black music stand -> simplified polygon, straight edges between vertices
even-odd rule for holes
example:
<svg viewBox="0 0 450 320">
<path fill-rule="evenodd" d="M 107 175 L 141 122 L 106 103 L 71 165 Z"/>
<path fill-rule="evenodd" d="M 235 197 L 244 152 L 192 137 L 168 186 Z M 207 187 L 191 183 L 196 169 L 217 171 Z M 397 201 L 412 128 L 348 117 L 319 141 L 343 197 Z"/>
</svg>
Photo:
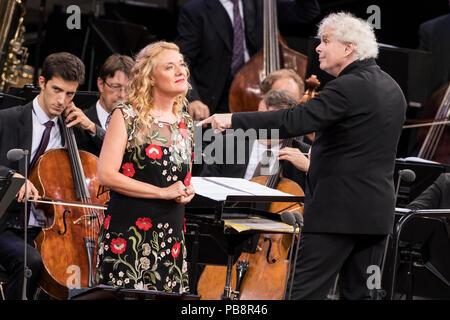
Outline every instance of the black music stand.
<svg viewBox="0 0 450 320">
<path fill-rule="evenodd" d="M 446 235 L 437 241 L 433 239 L 434 235 L 434 229 L 425 234 L 423 226 L 406 241 L 402 237 L 406 225 L 410 226 L 412 221 L 422 218 L 429 222 L 434 222 L 443 223 L 442 218 L 450 218 L 450 209 L 406 210 L 396 225 L 396 228 L 393 235 L 393 256 L 392 277 L 390 291 L 390 300 L 394 299 L 397 285 L 398 261 L 400 257 L 407 266 L 406 285 L 403 291 L 406 291 L 406 300 L 412 299 L 414 292 L 414 277 L 413 266 L 420 266 L 430 272 L 434 277 L 433 279 L 439 279 L 439 285 L 443 284 L 445 289 L 444 298 L 442 295 L 437 298 L 443 298 L 450 299 L 450 274 L 449 269 L 450 253 L 450 229 L 445 225 L 446 231 L 440 233 Z M 433 250 L 437 245 L 444 246 L 447 241 L 446 249 Z M 428 295 L 435 295 L 428 290 Z M 441 256 L 441 259 L 437 259 L 437 256 Z M 415 241 L 419 236 L 421 239 Z"/>
<path fill-rule="evenodd" d="M 99 19 L 97 12 L 90 12 L 89 20 L 83 43 L 80 59 L 86 62 L 86 51 L 90 50 L 90 56 L 87 77 L 87 90 L 91 90 L 94 82 L 94 69 L 96 61 L 102 64 L 105 59 L 111 54 L 118 53 L 133 56 L 146 45 L 156 40 L 156 37 L 150 34 L 145 26 L 122 21 L 103 19 Z M 94 11 L 96 11 L 96 1 L 93 1 Z"/>
<path fill-rule="evenodd" d="M 413 161 L 416 158 L 407 158 L 405 159 L 396 159 L 395 163 L 394 178 L 395 186 L 397 183 L 399 170 L 408 169 L 412 170 L 416 175 L 416 179 L 411 182 L 402 181 L 399 189 L 396 206 L 399 207 L 404 207 L 416 198 L 438 178 L 440 174 L 446 172 L 446 165 L 438 163 Z"/>
<path fill-rule="evenodd" d="M 239 294 L 239 287 L 236 291 L 231 288 L 231 278 L 232 268 L 242 252 L 255 253 L 260 233 L 288 233 L 280 230 L 275 231 L 254 229 L 238 232 L 231 228 L 226 228 L 224 219 L 242 218 L 256 216 L 275 221 L 281 221 L 281 215 L 272 213 L 259 209 L 260 205 L 275 202 L 304 202 L 304 196 L 256 195 L 228 195 L 224 201 L 216 201 L 197 194 L 186 209 L 186 214 L 190 228 L 194 227 L 194 231 L 189 230 L 185 233 L 186 245 L 191 250 L 188 250 L 188 258 L 194 271 L 194 279 L 198 279 L 196 273 L 197 263 L 203 264 L 222 265 L 227 267 L 226 280 L 222 300 L 236 299 Z M 210 212 L 213 207 L 215 212 Z"/>
<path fill-rule="evenodd" d="M 74 104 L 81 109 L 86 109 L 96 103 L 99 98 L 99 92 L 95 91 L 77 91 L 73 99 Z M 22 101 L 22 105 L 28 102 L 33 100 L 40 92 L 39 88 L 29 84 L 21 88 L 11 88 L 12 92 Z"/>
<path fill-rule="evenodd" d="M 4 215 L 7 209 L 24 183 L 26 178 L 10 177 L 12 178 L 0 178 L 0 232 L 2 232 L 4 227 L 3 221 L 6 217 Z"/>
<path fill-rule="evenodd" d="M 26 102 L 24 98 L 13 95 L 0 92 L 0 110 L 2 109 L 6 109 L 11 107 L 25 104 Z"/>
</svg>

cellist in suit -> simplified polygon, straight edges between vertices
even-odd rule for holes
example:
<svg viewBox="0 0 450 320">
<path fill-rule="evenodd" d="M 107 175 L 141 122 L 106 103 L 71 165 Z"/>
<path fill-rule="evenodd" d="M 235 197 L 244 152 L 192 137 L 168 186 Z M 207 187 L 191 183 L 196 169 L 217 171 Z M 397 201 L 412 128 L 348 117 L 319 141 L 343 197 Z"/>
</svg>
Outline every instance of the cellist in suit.
<svg viewBox="0 0 450 320">
<path fill-rule="evenodd" d="M 51 149 L 64 147 L 61 125 L 75 126 L 85 131 L 92 140 L 102 141 L 104 134 L 104 130 L 97 130 L 95 124 L 78 108 L 71 102 L 76 93 L 78 86 L 84 82 L 85 69 L 82 60 L 70 53 L 62 52 L 49 55 L 44 61 L 39 79 L 40 93 L 34 100 L 24 105 L 0 110 L 0 171 L 7 171 L 9 175 L 20 177 L 25 175 L 25 160 L 15 161 L 7 160 L 7 152 L 12 149 L 20 148 L 29 151 L 29 173 L 40 155 Z M 21 188 L 15 201 L 10 205 L 5 214 L 5 222 L 0 228 L 0 263 L 6 270 L 8 277 L 5 293 L 7 299 L 21 299 L 24 273 L 24 230 L 25 218 L 28 223 L 28 230 L 27 264 L 32 273 L 27 281 L 26 298 L 31 300 L 35 292 L 42 267 L 42 260 L 39 253 L 33 246 L 33 241 L 40 231 L 46 220 L 39 211 L 32 208 L 28 217 L 23 210 L 23 202 L 31 196 L 38 196 L 38 191 L 31 182 L 27 181 L 28 194 L 25 195 L 25 185 Z M 57 117 L 64 112 L 66 116 L 66 124 L 60 124 Z"/>
</svg>

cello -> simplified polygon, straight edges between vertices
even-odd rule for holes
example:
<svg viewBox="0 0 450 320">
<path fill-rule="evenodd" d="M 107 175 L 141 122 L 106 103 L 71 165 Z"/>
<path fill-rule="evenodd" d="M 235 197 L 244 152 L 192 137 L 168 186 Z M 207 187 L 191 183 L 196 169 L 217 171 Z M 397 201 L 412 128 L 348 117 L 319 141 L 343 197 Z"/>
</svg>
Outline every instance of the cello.
<svg viewBox="0 0 450 320">
<path fill-rule="evenodd" d="M 278 25 L 277 18 L 276 1 L 272 0 L 264 0 L 263 9 L 263 14 L 264 18 L 263 23 L 263 36 L 264 41 L 262 50 L 254 55 L 236 74 L 232 82 L 229 93 L 229 107 L 231 112 L 253 111 L 257 111 L 261 95 L 260 83 L 270 73 L 281 68 L 288 68 L 293 69 L 304 81 L 306 74 L 307 60 L 306 56 L 288 47 L 278 34 Z"/>
<path fill-rule="evenodd" d="M 40 203 L 36 208 L 44 211 L 46 218 L 46 225 L 35 240 L 36 246 L 42 257 L 44 266 L 39 283 L 41 289 L 51 296 L 57 299 L 66 299 L 68 295 L 68 288 L 90 287 L 94 286 L 94 274 L 96 258 L 96 248 L 99 229 L 104 220 L 103 210 L 99 209 L 109 200 L 109 195 L 105 193 L 97 195 L 99 185 L 97 175 L 97 166 L 98 158 L 90 153 L 78 150 L 73 130 L 63 125 L 63 133 L 68 149 L 53 149 L 43 154 L 34 167 L 30 175 L 30 180 L 42 196 L 53 199 L 65 199 L 65 202 L 58 202 Z M 75 206 L 70 202 L 87 204 Z M 64 119 L 60 115 L 59 122 L 64 123 Z"/>
</svg>

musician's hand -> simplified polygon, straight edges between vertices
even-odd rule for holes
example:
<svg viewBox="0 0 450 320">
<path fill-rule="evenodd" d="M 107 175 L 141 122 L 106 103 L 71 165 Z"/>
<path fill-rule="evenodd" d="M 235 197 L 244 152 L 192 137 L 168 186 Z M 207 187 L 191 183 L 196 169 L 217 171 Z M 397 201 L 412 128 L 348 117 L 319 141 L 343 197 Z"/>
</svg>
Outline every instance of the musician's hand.
<svg viewBox="0 0 450 320">
<path fill-rule="evenodd" d="M 224 114 L 215 114 L 211 116 L 204 120 L 197 123 L 196 126 L 199 126 L 210 123 L 212 128 L 213 128 L 215 133 L 217 133 L 225 130 L 226 129 L 230 128 L 232 124 L 232 115 L 231 113 L 228 113 Z"/>
<path fill-rule="evenodd" d="M 75 126 L 81 129 L 91 132 L 92 134 L 96 134 L 96 127 L 95 123 L 88 118 L 81 109 L 75 106 L 73 102 L 71 102 L 64 112 L 66 119 L 65 121 L 68 128 Z"/>
<path fill-rule="evenodd" d="M 186 196 L 180 196 L 176 198 L 175 197 L 175 201 L 181 204 L 186 204 L 190 202 L 194 196 L 195 195 L 195 191 L 192 185 L 190 185 L 186 187 L 187 189 L 186 191 L 188 195 Z"/>
<path fill-rule="evenodd" d="M 199 121 L 205 119 L 210 116 L 210 114 L 209 107 L 199 100 L 196 100 L 189 103 L 188 110 L 189 114 L 190 114 L 194 121 Z"/>
<path fill-rule="evenodd" d="M 185 197 L 189 196 L 188 192 L 188 187 L 185 186 L 182 181 L 178 181 L 168 187 L 164 188 L 163 187 L 162 197 L 163 199 L 168 200 L 173 200 L 179 197 Z"/>
<path fill-rule="evenodd" d="M 309 160 L 299 149 L 295 148 L 286 147 L 280 150 L 279 149 L 278 159 L 281 160 L 286 160 L 290 162 L 299 170 L 305 172 L 307 172 L 309 168 L 310 161 Z"/>
<path fill-rule="evenodd" d="M 37 202 L 36 201 L 39 197 L 39 193 L 38 191 L 33 184 L 28 180 L 26 180 L 27 188 L 27 194 L 25 198 L 25 182 L 24 184 L 19 191 L 17 195 L 17 201 L 20 202 L 25 202 L 25 199 L 29 199 L 32 195 L 34 199 L 35 204 Z M 17 173 L 14 173 L 13 177 L 24 178 L 22 175 L 16 172 Z"/>
</svg>

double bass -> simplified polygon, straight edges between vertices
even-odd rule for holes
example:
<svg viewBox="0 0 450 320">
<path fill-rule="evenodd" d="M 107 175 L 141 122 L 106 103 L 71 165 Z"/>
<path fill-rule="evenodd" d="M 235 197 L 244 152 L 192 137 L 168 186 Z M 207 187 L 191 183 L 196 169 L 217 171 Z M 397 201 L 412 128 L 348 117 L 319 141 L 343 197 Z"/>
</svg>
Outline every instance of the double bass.
<svg viewBox="0 0 450 320">
<path fill-rule="evenodd" d="M 39 283 L 41 289 L 51 296 L 57 299 L 66 299 L 68 295 L 68 288 L 90 287 L 94 286 L 94 276 L 96 257 L 96 247 L 99 230 L 104 218 L 103 212 L 100 208 L 110 199 L 107 193 L 97 195 L 99 185 L 97 175 L 97 166 L 98 158 L 90 153 L 78 150 L 73 130 L 62 124 L 64 137 L 67 145 L 67 149 L 53 149 L 43 154 L 34 167 L 30 175 L 30 180 L 43 197 L 58 200 L 64 199 L 65 202 L 51 201 L 47 203 L 38 203 L 37 208 L 43 210 L 47 219 L 46 226 L 35 240 L 36 246 L 42 257 L 44 266 Z M 62 115 L 59 122 L 64 123 Z M 71 205 L 71 203 L 77 203 L 82 205 Z"/>
<path fill-rule="evenodd" d="M 231 85 L 229 95 L 229 107 L 231 112 L 253 111 L 257 111 L 261 95 L 260 83 L 265 79 L 268 74 L 281 68 L 286 68 L 293 69 L 304 81 L 306 76 L 307 58 L 306 56 L 288 47 L 279 35 L 277 18 L 276 1 L 272 0 L 264 0 L 263 14 L 264 18 L 263 23 L 263 49 L 252 57 L 236 74 Z"/>
</svg>

